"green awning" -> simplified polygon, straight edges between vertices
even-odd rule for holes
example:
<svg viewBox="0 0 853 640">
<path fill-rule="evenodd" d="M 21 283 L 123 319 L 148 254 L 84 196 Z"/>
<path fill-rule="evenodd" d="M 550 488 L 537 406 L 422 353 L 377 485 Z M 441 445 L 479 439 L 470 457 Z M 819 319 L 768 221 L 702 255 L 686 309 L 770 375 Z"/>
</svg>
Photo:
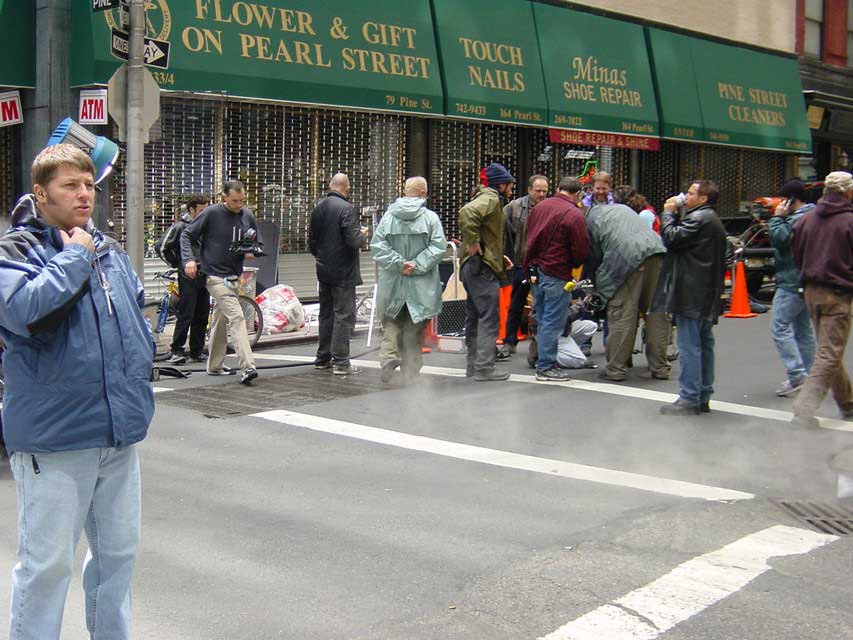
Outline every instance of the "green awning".
<svg viewBox="0 0 853 640">
<path fill-rule="evenodd" d="M 298 0 L 287 3 L 286 8 L 264 3 L 238 2 L 231 0 L 200 0 L 151 3 L 147 15 L 147 37 L 152 39 L 148 66 L 163 90 L 215 92 L 222 95 L 414 113 L 441 114 L 443 97 L 429 0 L 371 0 L 367 3 L 353 3 L 346 0 L 327 0 L 321 3 Z M 111 52 L 112 45 L 123 42 L 118 8 L 93 14 L 90 2 L 73 3 L 71 81 L 74 86 L 105 84 L 122 61 Z"/>
<path fill-rule="evenodd" d="M 536 33 L 530 3 L 526 0 L 504 0 L 499 3 L 488 0 L 433 0 L 436 26 L 445 84 L 446 105 L 445 112 L 449 116 L 544 126 L 547 119 L 547 107 Z"/>
<path fill-rule="evenodd" d="M 0 86 L 30 88 L 35 87 L 35 10 L 33 2 L 29 0 L 0 0 L 0 22 L 6 53 L 0 60 Z"/>
<path fill-rule="evenodd" d="M 591 14 L 533 2 L 541 56 L 543 60 L 549 110 L 548 125 L 559 128 L 651 137 L 658 136 L 658 115 L 644 34 L 641 26 Z"/>
<path fill-rule="evenodd" d="M 796 59 L 718 43 L 650 28 L 648 32 L 660 102 L 663 135 L 670 138 L 789 152 L 808 152 L 812 147 Z"/>
</svg>

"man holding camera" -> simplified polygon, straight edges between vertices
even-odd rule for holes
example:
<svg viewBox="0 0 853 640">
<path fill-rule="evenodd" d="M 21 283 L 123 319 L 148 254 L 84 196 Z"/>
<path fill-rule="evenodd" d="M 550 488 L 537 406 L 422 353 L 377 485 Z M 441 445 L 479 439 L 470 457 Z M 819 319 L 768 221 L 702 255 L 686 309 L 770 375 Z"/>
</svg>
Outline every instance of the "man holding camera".
<svg viewBox="0 0 853 640">
<path fill-rule="evenodd" d="M 694 415 L 710 411 L 709 401 L 713 392 L 714 372 L 714 338 L 712 329 L 720 314 L 725 270 L 726 232 L 714 208 L 718 199 L 719 191 L 715 182 L 708 180 L 696 180 L 690 185 L 687 194 L 667 199 L 662 216 L 662 239 L 667 250 L 652 310 L 672 313 L 677 329 L 680 371 L 679 378 L 679 397 L 674 403 L 662 406 L 659 411 L 665 415 Z"/>
<path fill-rule="evenodd" d="M 82 569 L 87 631 L 92 638 L 130 639 L 131 578 L 140 538 L 141 520 L 140 473 L 136 445 L 145 438 L 155 408 L 150 379 L 154 347 L 150 329 L 141 312 L 145 293 L 124 249 L 89 224 L 95 201 L 95 168 L 89 156 L 70 144 L 59 144 L 42 150 L 32 163 L 33 193 L 20 198 L 11 215 L 11 226 L 0 241 L 0 337 L 4 344 L 5 392 L 3 400 L 3 429 L 17 491 L 18 527 L 17 563 L 12 574 L 10 640 L 59 640 L 64 608 L 80 534 L 84 529 L 90 546 Z"/>
<path fill-rule="evenodd" d="M 543 381 L 568 379 L 567 373 L 557 365 L 558 340 L 565 327 L 571 301 L 571 292 L 566 290 L 566 284 L 572 280 L 572 269 L 583 265 L 589 255 L 589 240 L 584 218 L 577 205 L 582 188 L 581 182 L 575 177 L 563 177 L 559 183 L 557 193 L 536 205 L 529 218 L 524 264 L 531 280 L 537 324 L 537 336 L 538 356 L 536 364 L 536 378 Z"/>
<path fill-rule="evenodd" d="M 245 198 L 244 186 L 239 180 L 224 183 L 222 202 L 206 208 L 181 234 L 181 251 L 186 277 L 193 279 L 204 273 L 207 279 L 206 288 L 216 303 L 211 324 L 207 375 L 233 375 L 236 371 L 224 365 L 229 331 L 242 369 L 240 382 L 247 385 L 258 376 L 247 332 L 245 315 L 239 302 L 237 286 L 242 275 L 245 256 L 253 258 L 254 254 L 245 250 L 245 240 L 253 238 L 257 241 L 257 223 L 251 212 L 243 206 Z M 200 266 L 193 251 L 194 244 L 200 244 Z"/>
</svg>

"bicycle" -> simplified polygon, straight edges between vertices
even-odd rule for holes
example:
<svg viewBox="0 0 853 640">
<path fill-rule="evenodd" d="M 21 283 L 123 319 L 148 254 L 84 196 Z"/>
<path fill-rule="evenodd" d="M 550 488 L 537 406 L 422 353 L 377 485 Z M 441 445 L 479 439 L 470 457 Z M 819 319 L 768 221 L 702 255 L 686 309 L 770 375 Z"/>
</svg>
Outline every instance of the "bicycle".
<svg viewBox="0 0 853 640">
<path fill-rule="evenodd" d="M 171 345 L 174 333 L 179 295 L 179 290 L 177 278 L 177 269 L 171 269 L 164 272 L 155 273 L 155 277 L 167 282 L 163 296 L 158 300 L 150 301 L 143 306 L 143 314 L 150 326 L 155 340 L 155 360 L 163 359 L 171 353 Z M 259 306 L 253 297 L 238 293 L 238 298 L 245 318 L 250 347 L 254 348 L 263 332 L 263 316 Z M 215 302 L 212 298 L 206 330 L 207 340 L 209 336 Z M 233 346 L 229 341 L 228 348 L 229 352 L 233 352 Z"/>
</svg>

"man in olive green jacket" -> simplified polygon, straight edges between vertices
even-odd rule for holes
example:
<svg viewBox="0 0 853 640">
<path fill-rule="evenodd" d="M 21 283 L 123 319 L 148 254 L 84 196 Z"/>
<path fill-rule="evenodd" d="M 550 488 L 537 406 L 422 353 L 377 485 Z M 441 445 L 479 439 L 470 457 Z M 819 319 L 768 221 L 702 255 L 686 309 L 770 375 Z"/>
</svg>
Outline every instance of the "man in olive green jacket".
<svg viewBox="0 0 853 640">
<path fill-rule="evenodd" d="M 480 186 L 473 200 L 462 207 L 459 213 L 459 227 L 466 254 L 461 269 L 461 278 L 467 294 L 465 331 L 466 335 L 467 357 L 466 375 L 477 381 L 497 381 L 509 379 L 509 373 L 495 371 L 496 341 L 499 330 L 499 291 L 501 282 L 506 280 L 506 269 L 513 265 L 503 254 L 504 240 L 504 224 L 503 203 L 512 197 L 514 178 L 502 164 L 493 163 L 485 169 L 488 186 Z"/>
<path fill-rule="evenodd" d="M 442 306 L 438 265 L 445 255 L 447 243 L 438 215 L 426 207 L 427 183 L 423 177 L 412 177 L 405 181 L 404 196 L 392 203 L 375 229 L 370 249 L 373 257 L 379 267 L 376 309 L 382 318 L 383 336 L 380 348 L 381 380 L 389 383 L 395 370 L 399 365 L 406 380 L 411 381 L 422 368 L 423 333 L 426 322 L 440 313 Z"/>
</svg>

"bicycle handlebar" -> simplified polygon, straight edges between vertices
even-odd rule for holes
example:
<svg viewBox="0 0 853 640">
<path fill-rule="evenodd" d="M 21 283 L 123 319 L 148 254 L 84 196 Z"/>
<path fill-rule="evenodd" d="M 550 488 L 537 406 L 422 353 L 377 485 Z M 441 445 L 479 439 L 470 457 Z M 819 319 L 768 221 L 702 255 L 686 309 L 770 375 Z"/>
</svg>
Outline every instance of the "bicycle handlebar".
<svg viewBox="0 0 853 640">
<path fill-rule="evenodd" d="M 155 272 L 154 277 L 165 280 L 172 280 L 174 275 L 178 274 L 178 269 L 173 268 L 163 272 Z"/>
</svg>

